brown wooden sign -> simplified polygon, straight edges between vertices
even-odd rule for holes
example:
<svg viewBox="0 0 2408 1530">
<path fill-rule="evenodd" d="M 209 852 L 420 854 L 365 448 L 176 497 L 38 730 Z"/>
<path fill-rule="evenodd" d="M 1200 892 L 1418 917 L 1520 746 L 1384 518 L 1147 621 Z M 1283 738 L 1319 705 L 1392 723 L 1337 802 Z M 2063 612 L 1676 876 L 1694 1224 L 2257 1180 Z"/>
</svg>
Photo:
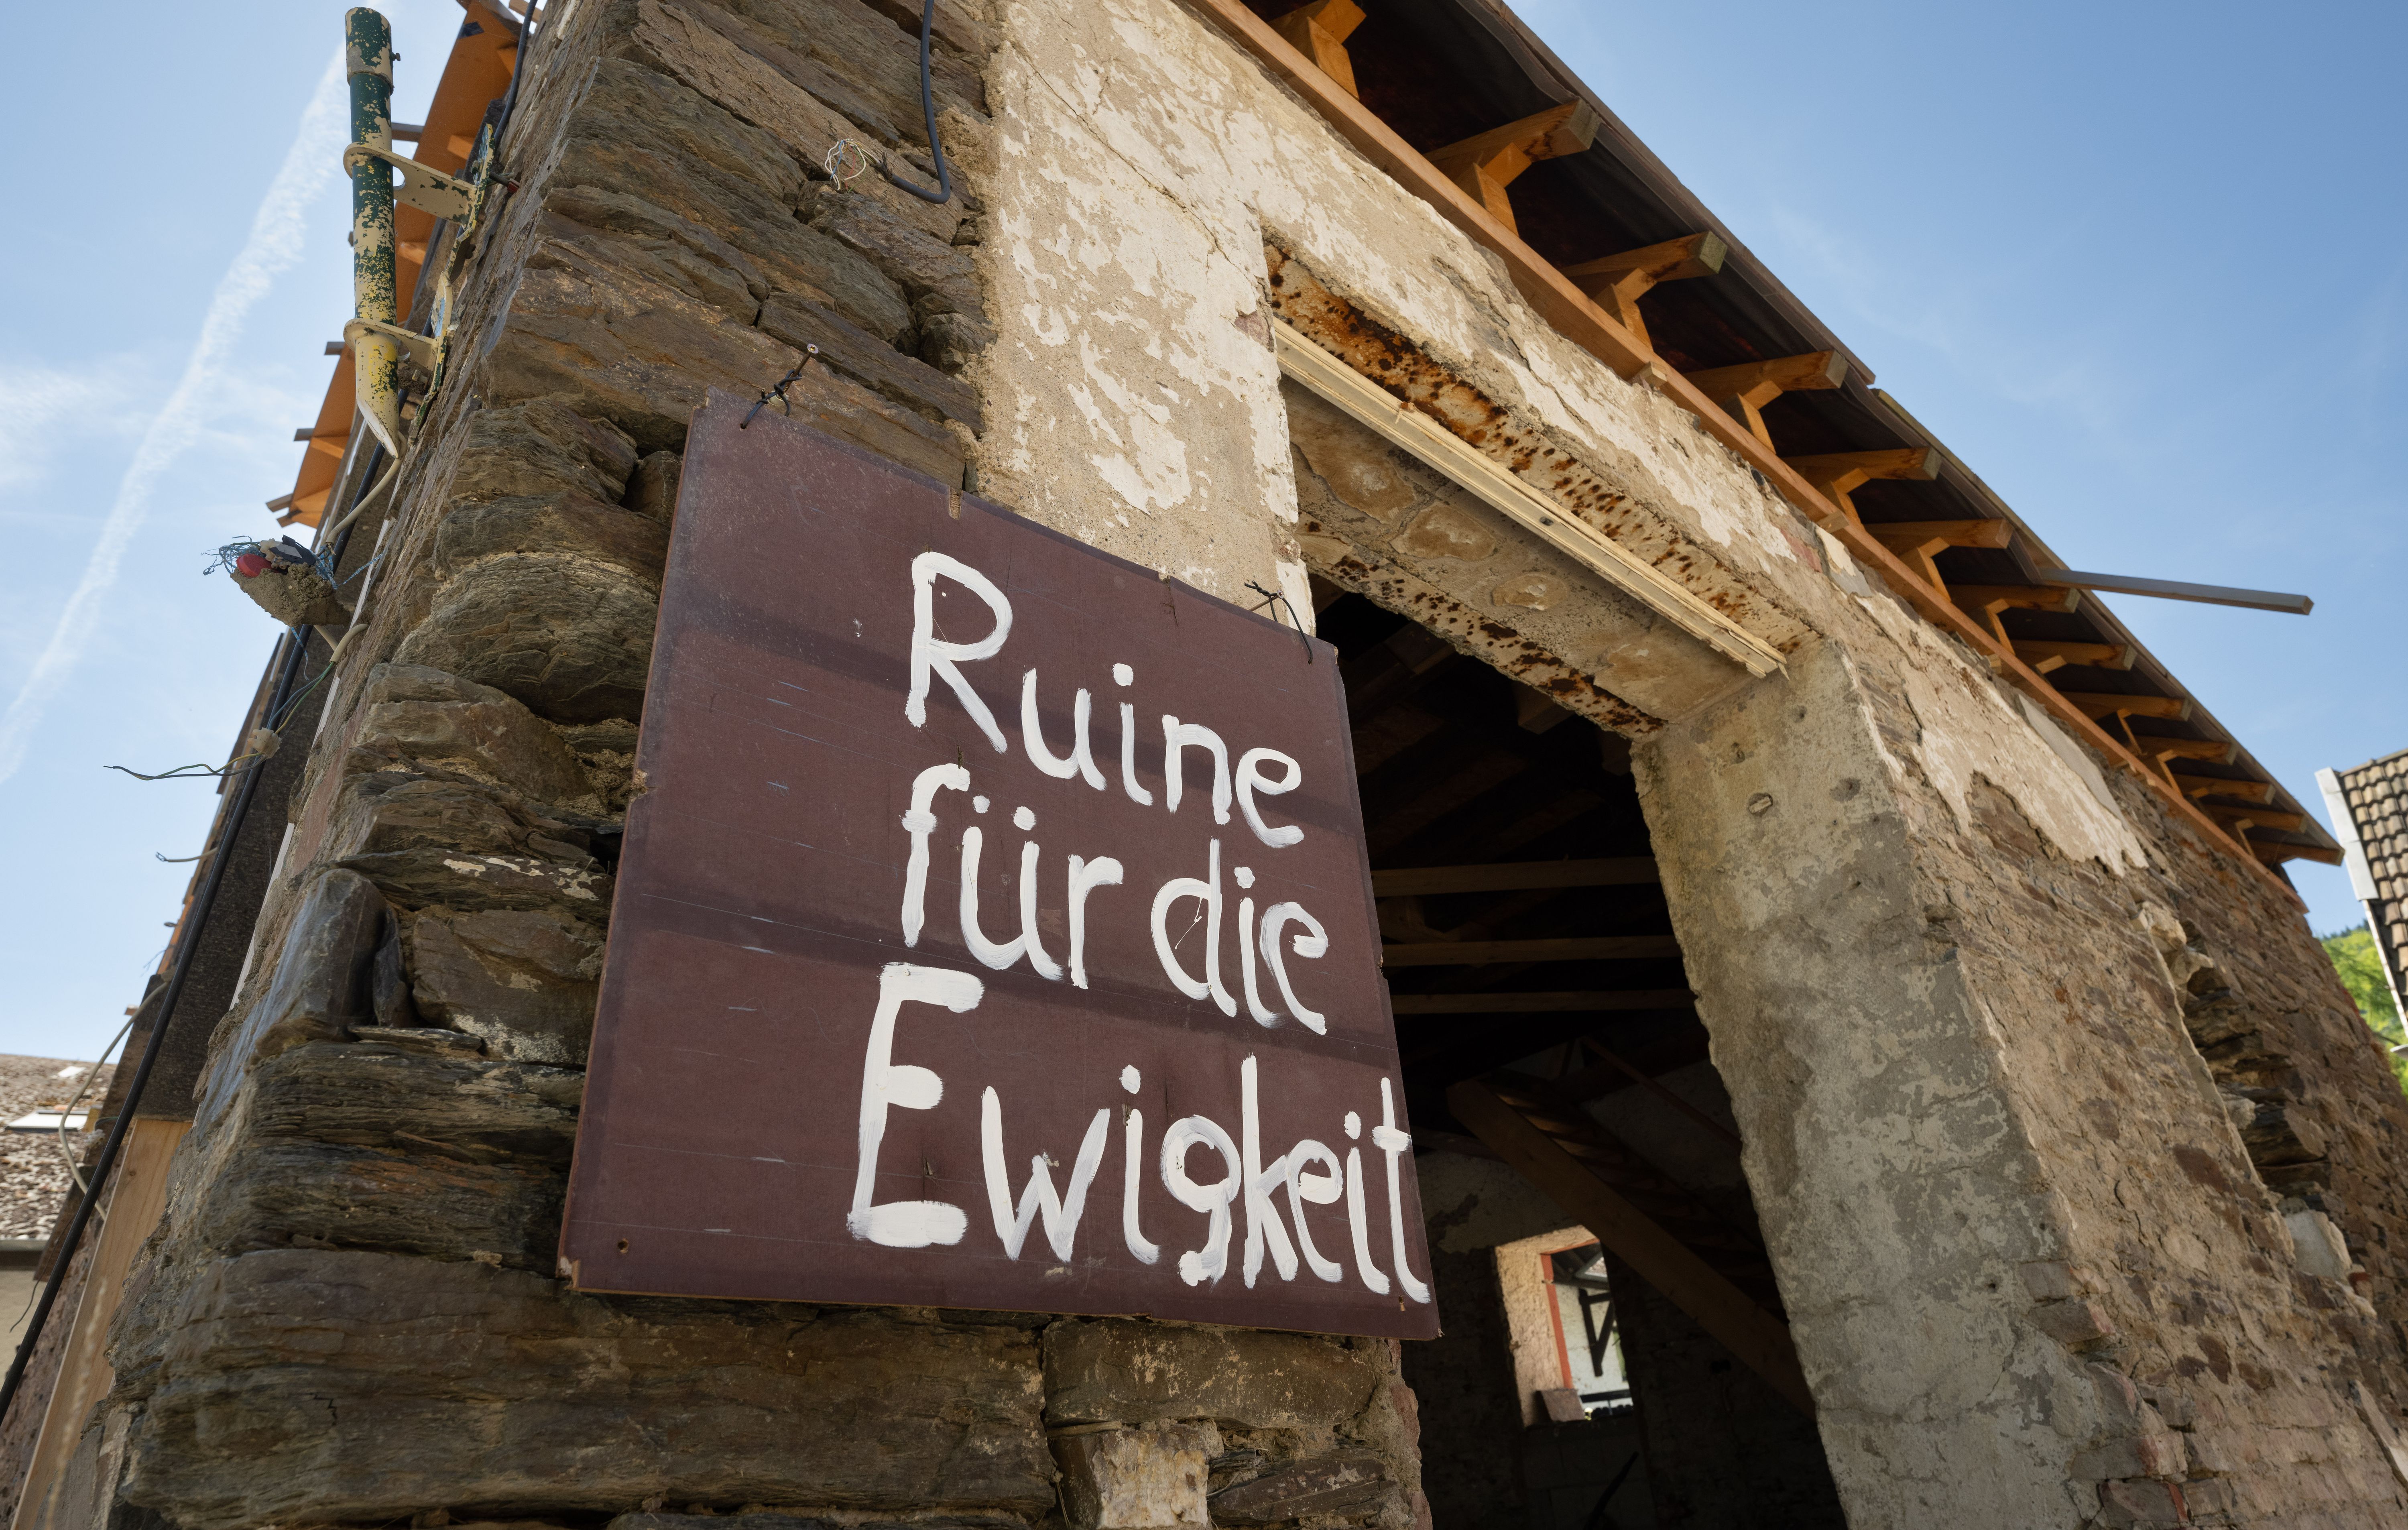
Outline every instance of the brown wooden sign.
<svg viewBox="0 0 2408 1530">
<path fill-rule="evenodd" d="M 695 418 L 684 465 L 604 979 L 562 1247 L 564 1266 L 580 1290 L 1132 1315 L 1369 1336 L 1432 1337 L 1437 1326 L 1338 665 L 1330 647 L 796 425 L 720 393 Z"/>
</svg>

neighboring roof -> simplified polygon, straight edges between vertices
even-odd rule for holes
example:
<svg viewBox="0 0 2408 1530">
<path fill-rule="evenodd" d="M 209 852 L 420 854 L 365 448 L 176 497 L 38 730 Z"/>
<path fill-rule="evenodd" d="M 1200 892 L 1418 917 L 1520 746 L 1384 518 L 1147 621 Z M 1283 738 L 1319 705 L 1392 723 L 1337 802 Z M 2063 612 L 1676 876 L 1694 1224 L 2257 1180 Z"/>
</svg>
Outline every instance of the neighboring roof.
<svg viewBox="0 0 2408 1530">
<path fill-rule="evenodd" d="M 2371 925 L 2388 967 L 2395 995 L 2408 991 L 2408 750 L 2344 770 L 2320 772 L 2318 777 L 2336 834 L 2347 852 L 2345 863 L 2357 896 L 2368 907 Z"/>
<path fill-rule="evenodd" d="M 1645 337 L 1661 360 L 1684 375 L 1828 350 L 1847 358 L 1847 375 L 1837 389 L 1783 393 L 1760 411 L 1773 450 L 1784 462 L 1836 453 L 1926 447 L 1936 472 L 1929 479 L 1864 481 L 1842 500 L 1870 534 L 1897 523 L 2007 522 L 2002 547 L 1949 546 L 1928 565 L 1947 595 L 2018 657 L 2030 658 L 2060 697 L 2086 712 L 2114 743 L 2267 863 L 2299 856 L 2338 863 L 2341 847 L 2092 593 L 2068 592 L 2072 609 L 1992 608 L 1977 614 L 1956 592 L 2041 587 L 2040 572 L 2069 567 L 2007 504 L 1874 380 L 1870 369 L 1704 205 L 1517 16 L 1495 0 L 1387 0 L 1344 37 L 1356 100 L 1424 156 L 1565 103 L 1584 103 L 1599 125 L 1586 150 L 1539 160 L 1513 179 L 1509 192 L 1519 239 L 1556 269 L 1706 232 L 1728 248 L 1715 275 L 1664 282 L 1645 292 Z M 1243 0 L 1257 18 L 1276 23 L 1301 8 L 1293 0 Z M 2051 650 L 2069 643 L 2118 651 L 2102 663 L 2067 660 Z M 1308 0 L 1306 15 L 1349 0 Z"/>
<path fill-rule="evenodd" d="M 0 1239 L 47 1239 L 71 1180 L 56 1131 L 0 1131 Z M 15 1122 L 39 1110 L 57 1111 L 83 1094 L 77 1114 L 85 1118 L 107 1094 L 114 1067 L 103 1065 L 95 1077 L 93 1065 L 62 1059 L 0 1055 L 0 1122 Z M 87 1131 L 68 1131 L 64 1146 L 79 1159 L 92 1139 Z"/>
</svg>

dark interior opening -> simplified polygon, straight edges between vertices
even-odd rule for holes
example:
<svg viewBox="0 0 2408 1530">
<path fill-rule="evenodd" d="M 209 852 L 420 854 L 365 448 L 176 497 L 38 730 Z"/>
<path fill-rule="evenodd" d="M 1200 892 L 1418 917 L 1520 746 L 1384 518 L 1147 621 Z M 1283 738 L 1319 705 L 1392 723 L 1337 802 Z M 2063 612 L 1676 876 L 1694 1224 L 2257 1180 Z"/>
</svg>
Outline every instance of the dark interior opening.
<svg viewBox="0 0 2408 1530">
<path fill-rule="evenodd" d="M 1775 1319 L 1780 1299 L 1740 1165 L 1740 1138 L 1690 994 L 1631 770 L 1629 744 L 1365 598 L 1317 584 L 1318 631 L 1340 650 L 1444 1337 L 1405 1349 L 1405 1370 L 1421 1404 L 1425 1488 L 1439 1530 L 1639 1530 L 1641 1526 L 1843 1525 L 1814 1425 L 1686 1312 L 1627 1268 L 1613 1243 L 1579 1231 L 1544 1250 L 1515 1243 L 1579 1222 L 1517 1171 L 1450 1103 L 1450 1090 L 1478 1084 Z M 1504 1200 L 1515 1201 L 1523 1224 L 1498 1220 Z"/>
</svg>

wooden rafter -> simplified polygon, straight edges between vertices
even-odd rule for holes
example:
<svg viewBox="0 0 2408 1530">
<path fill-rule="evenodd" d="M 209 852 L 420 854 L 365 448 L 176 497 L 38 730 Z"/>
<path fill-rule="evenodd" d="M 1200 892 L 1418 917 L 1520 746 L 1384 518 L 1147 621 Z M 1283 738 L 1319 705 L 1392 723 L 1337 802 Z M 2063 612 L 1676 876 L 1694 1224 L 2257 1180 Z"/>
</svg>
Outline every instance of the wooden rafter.
<svg viewBox="0 0 2408 1530">
<path fill-rule="evenodd" d="M 1429 162 L 1484 206 L 1506 228 L 1519 232 L 1506 188 L 1536 161 L 1581 152 L 1590 146 L 1600 124 L 1598 115 L 1584 103 L 1574 100 L 1429 152 Z"/>
<path fill-rule="evenodd" d="M 1673 402 L 1696 415 L 1706 434 L 1763 476 L 1784 498 L 1824 527 L 1863 565 L 1926 620 L 1967 643 L 2001 675 L 2113 763 L 2157 784 L 2175 814 L 2212 833 L 2218 827 L 2130 746 L 2062 700 L 2043 678 L 2015 656 L 2003 631 L 1934 589 L 1851 519 L 1840 514 L 1819 490 L 1654 353 L 1651 344 L 1519 237 L 1517 229 L 1500 221 L 1354 96 L 1348 95 L 1240 0 L 1197 0 L 1197 9 L 1317 110 L 1355 150 L 1502 262 L 1508 279 L 1540 317 L 1625 380 L 1643 376 Z M 2266 876 L 2268 889 L 2298 904 L 2297 893 L 2235 840 L 2231 847 Z"/>
<path fill-rule="evenodd" d="M 1660 282 L 1713 276 L 1720 270 L 1729 247 L 1717 235 L 1707 231 L 1564 267 L 1560 273 L 1594 301 L 1611 312 L 1642 347 L 1652 346 L 1638 303 L 1640 298 Z"/>
<path fill-rule="evenodd" d="M 1868 524 L 1867 531 L 1888 546 L 1937 543 L 1943 547 L 2005 549 L 2013 541 L 2014 524 L 2004 519 L 1964 519 L 1959 520 Z"/>
<path fill-rule="evenodd" d="M 1961 608 L 1977 612 L 2014 608 L 2063 612 L 2072 612 L 2080 606 L 2080 591 L 2036 586 L 1992 586 L 1958 585 L 1949 592 Z"/>
<path fill-rule="evenodd" d="M 2145 755 L 2160 765 L 2174 759 L 2197 759 L 2229 765 L 2235 763 L 2238 753 L 2238 743 L 2219 739 L 2199 740 L 2172 738 L 2141 734 L 2138 737 L 2138 747 Z"/>
<path fill-rule="evenodd" d="M 2211 816 L 2243 829 L 2254 826 L 2286 832 L 2298 832 L 2307 823 L 2306 815 L 2262 806 L 2231 806 L 2205 801 L 2200 807 Z"/>
<path fill-rule="evenodd" d="M 1279 18 L 1272 24 L 1277 31 L 1351 96 L 1360 96 L 1344 42 L 1367 17 L 1354 0 L 1312 0 L 1306 5 Z"/>
<path fill-rule="evenodd" d="M 2267 781 L 2197 776 L 2176 769 L 2172 772 L 2176 784 L 2189 796 L 2195 798 L 2214 795 L 2236 797 L 2251 803 L 2264 804 L 2272 801 L 2273 783 Z"/>
<path fill-rule="evenodd" d="M 1769 449 L 1774 445 L 1761 416 L 1761 409 L 1784 392 L 1833 390 L 1842 386 L 1848 370 L 1847 359 L 1837 350 L 1824 350 L 1689 373 L 1688 380 L 1744 425 Z"/>
<path fill-rule="evenodd" d="M 2275 865 L 2288 859 L 2303 859 L 2326 865 L 2343 865 L 2346 857 L 2342 851 L 2319 846 L 2251 838 L 2244 838 L 2246 847 L 2260 864 Z"/>
<path fill-rule="evenodd" d="M 1928 448 L 1915 447 L 1821 454 L 1784 459 L 1788 465 L 1817 489 L 1855 524 L 1862 522 L 1850 496 L 1853 490 L 1872 479 L 1928 480 L 1937 478 L 1941 464 L 1940 454 Z"/>
<path fill-rule="evenodd" d="M 1892 552 L 1923 576 L 1934 588 L 1947 588 L 1935 562 L 1937 554 L 1953 547 L 2005 548 L 2012 539 L 2014 524 L 2002 519 L 1968 519 L 1955 521 L 1887 523 L 1867 526 L 1868 530 Z"/>
<path fill-rule="evenodd" d="M 2095 719 L 2117 715 L 2186 721 L 2193 706 L 2188 698 L 2066 691 L 2061 693 L 2068 700 Z"/>
<path fill-rule="evenodd" d="M 2090 642 L 2039 639 L 2014 639 L 2012 646 L 2016 656 L 2043 675 L 2069 665 L 2129 670 L 2137 656 L 2137 650 L 2130 645 Z"/>
</svg>

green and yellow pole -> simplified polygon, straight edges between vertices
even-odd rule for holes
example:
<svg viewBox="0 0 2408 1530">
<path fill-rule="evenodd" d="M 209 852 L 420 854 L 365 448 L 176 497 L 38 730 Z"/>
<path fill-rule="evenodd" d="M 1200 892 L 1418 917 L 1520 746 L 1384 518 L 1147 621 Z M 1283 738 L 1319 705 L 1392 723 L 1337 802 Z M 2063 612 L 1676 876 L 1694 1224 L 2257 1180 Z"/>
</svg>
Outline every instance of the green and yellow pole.
<svg viewBox="0 0 2408 1530">
<path fill-rule="evenodd" d="M 356 314 L 359 319 L 392 324 L 399 322 L 394 230 L 394 201 L 392 168 L 383 161 L 362 155 L 350 164 L 353 205 L 352 236 Z M 391 151 L 392 36 L 388 19 L 371 8 L 356 7 L 346 11 L 347 73 L 351 97 L 352 143 L 385 152 Z M 392 338 L 361 330 L 352 336 L 356 405 L 390 455 L 401 456 L 398 369 L 400 348 Z"/>
</svg>

